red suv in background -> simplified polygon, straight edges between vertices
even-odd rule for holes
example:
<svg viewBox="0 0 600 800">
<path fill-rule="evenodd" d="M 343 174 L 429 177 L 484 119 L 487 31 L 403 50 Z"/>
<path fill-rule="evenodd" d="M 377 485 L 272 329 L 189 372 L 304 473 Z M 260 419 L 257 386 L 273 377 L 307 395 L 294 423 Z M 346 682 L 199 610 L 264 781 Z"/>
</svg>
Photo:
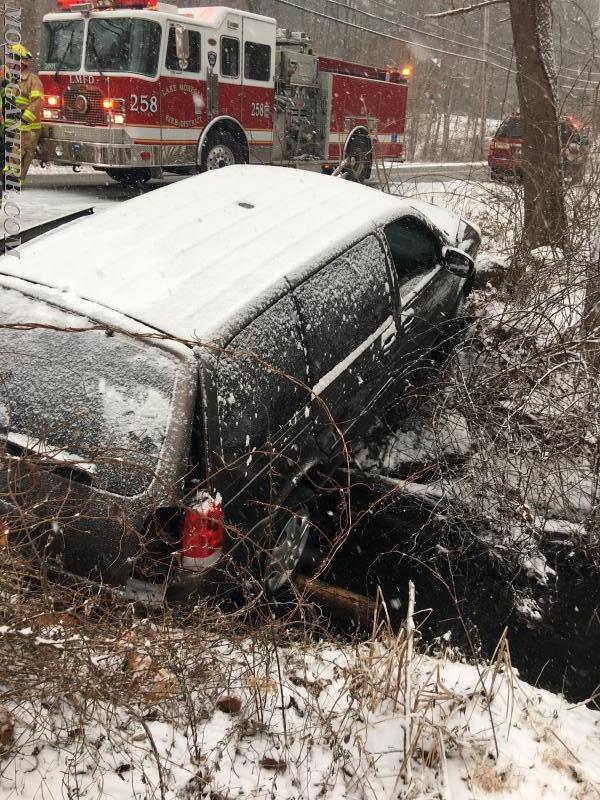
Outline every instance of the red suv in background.
<svg viewBox="0 0 600 800">
<path fill-rule="evenodd" d="M 510 178 L 522 179 L 521 153 L 522 147 L 522 137 L 521 122 L 519 113 L 514 113 L 502 122 L 491 141 L 489 146 L 488 157 L 492 180 L 500 180 Z M 565 116 L 560 119 L 560 130 L 564 169 L 566 175 L 576 181 L 582 180 L 584 174 L 589 150 L 589 138 L 580 121 L 571 116 Z"/>
</svg>

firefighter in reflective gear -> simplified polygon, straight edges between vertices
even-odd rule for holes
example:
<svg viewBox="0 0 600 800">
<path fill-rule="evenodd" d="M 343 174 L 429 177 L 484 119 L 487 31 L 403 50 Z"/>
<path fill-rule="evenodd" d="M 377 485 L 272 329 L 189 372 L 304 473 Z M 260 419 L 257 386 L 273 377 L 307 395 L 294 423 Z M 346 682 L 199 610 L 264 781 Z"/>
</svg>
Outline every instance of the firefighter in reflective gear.
<svg viewBox="0 0 600 800">
<path fill-rule="evenodd" d="M 6 175 L 14 175 L 23 186 L 29 169 L 36 152 L 36 148 L 42 131 L 43 87 L 40 78 L 30 70 L 30 61 L 32 54 L 20 43 L 9 48 L 12 59 L 20 61 L 20 78 L 17 92 L 8 98 L 20 112 L 20 120 L 17 130 L 17 138 L 5 165 L 3 169 L 6 181 Z"/>
</svg>

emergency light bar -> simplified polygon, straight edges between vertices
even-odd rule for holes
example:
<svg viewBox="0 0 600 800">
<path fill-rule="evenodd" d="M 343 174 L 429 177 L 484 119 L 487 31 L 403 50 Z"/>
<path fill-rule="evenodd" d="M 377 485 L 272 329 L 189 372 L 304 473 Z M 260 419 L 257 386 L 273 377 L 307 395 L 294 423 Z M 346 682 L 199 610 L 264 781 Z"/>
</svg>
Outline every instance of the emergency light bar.
<svg viewBox="0 0 600 800">
<path fill-rule="evenodd" d="M 87 11 L 91 10 L 132 9 L 161 10 L 161 6 L 167 10 L 172 10 L 175 6 L 161 3 L 157 0 L 93 0 L 86 2 L 82 2 L 82 0 L 57 0 L 58 8 L 62 10 Z"/>
</svg>

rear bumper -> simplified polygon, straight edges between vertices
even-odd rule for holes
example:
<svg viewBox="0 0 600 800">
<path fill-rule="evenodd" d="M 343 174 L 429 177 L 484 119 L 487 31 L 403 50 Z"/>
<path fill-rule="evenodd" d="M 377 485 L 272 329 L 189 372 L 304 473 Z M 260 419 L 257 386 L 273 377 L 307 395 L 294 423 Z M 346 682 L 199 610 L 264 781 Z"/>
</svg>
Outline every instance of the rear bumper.
<svg viewBox="0 0 600 800">
<path fill-rule="evenodd" d="M 488 157 L 488 164 L 492 170 L 507 171 L 516 172 L 520 167 L 520 161 L 513 158 Z"/>
</svg>

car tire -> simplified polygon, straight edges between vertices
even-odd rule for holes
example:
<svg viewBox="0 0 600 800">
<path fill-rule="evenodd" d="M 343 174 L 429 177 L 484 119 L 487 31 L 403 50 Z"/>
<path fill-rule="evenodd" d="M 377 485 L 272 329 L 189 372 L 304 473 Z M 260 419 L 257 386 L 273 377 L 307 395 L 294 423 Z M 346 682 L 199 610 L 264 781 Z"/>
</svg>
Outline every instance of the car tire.
<svg viewBox="0 0 600 800">
<path fill-rule="evenodd" d="M 152 176 L 151 174 L 151 170 L 147 168 L 140 168 L 136 169 L 112 169 L 106 170 L 108 176 L 115 181 L 124 185 L 143 185 L 149 182 Z"/>
<path fill-rule="evenodd" d="M 344 160 L 347 162 L 349 168 L 354 174 L 359 182 L 363 182 L 369 179 L 371 175 L 373 148 L 372 143 L 368 136 L 364 133 L 356 133 L 350 140 L 346 148 Z"/>
<path fill-rule="evenodd" d="M 200 168 L 201 173 L 233 165 L 246 163 L 246 159 L 239 141 L 232 134 L 225 130 L 217 130 L 209 135 L 203 147 Z"/>
</svg>

